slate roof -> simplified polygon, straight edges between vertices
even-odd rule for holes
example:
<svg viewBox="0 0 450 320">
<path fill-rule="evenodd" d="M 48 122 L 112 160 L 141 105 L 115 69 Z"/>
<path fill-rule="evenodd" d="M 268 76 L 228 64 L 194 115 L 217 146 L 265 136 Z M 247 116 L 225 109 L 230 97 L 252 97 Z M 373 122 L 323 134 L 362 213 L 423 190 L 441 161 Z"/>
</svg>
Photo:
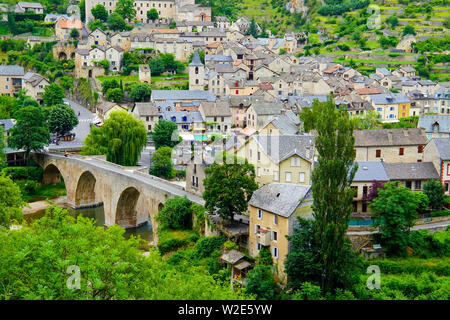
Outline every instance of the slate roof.
<svg viewBox="0 0 450 320">
<path fill-rule="evenodd" d="M 409 103 L 411 102 L 409 98 L 408 97 L 401 93 L 391 93 L 387 94 L 381 94 L 369 95 L 370 99 L 372 100 L 375 105 L 385 105 L 394 104 L 405 103 Z"/>
<path fill-rule="evenodd" d="M 163 111 L 162 114 L 164 119 L 166 120 L 175 122 L 181 124 L 186 124 L 196 122 L 203 122 L 203 118 L 200 112 L 198 111 Z"/>
<path fill-rule="evenodd" d="M 228 102 L 224 101 L 219 101 L 215 102 L 201 102 L 201 106 L 204 112 L 205 117 L 220 116 L 231 116 L 231 114 Z"/>
<path fill-rule="evenodd" d="M 257 115 L 276 115 L 281 114 L 281 111 L 282 105 L 276 102 L 266 102 L 262 101 L 260 102 L 256 102 L 252 104 L 252 106 L 254 110 Z"/>
<path fill-rule="evenodd" d="M 288 111 L 294 115 L 294 118 L 287 114 L 282 114 L 270 122 L 268 123 L 271 123 L 279 130 L 281 134 L 286 135 L 295 135 L 299 130 L 298 125 L 301 121 L 295 115 L 292 111 Z M 293 119 L 297 118 L 298 122 Z"/>
<path fill-rule="evenodd" d="M 24 73 L 24 69 L 22 66 L 14 65 L 0 65 L 0 76 L 24 76 L 25 72 Z"/>
<path fill-rule="evenodd" d="M 426 133 L 427 132 L 434 132 L 434 129 L 437 124 L 437 132 L 440 133 L 450 133 L 450 115 L 421 115 L 419 119 L 418 126 L 420 128 L 425 128 Z"/>
<path fill-rule="evenodd" d="M 156 106 L 154 103 L 148 102 L 136 102 L 134 108 L 137 108 L 138 112 L 140 116 L 156 116 L 158 115 L 158 111 Z"/>
<path fill-rule="evenodd" d="M 389 163 L 383 162 L 383 165 L 390 180 L 410 180 L 433 179 L 439 179 L 439 175 L 436 170 L 432 162 L 424 162 L 402 163 Z"/>
<path fill-rule="evenodd" d="M 152 90 L 152 100 L 172 100 L 176 101 L 183 100 L 197 100 L 216 101 L 215 97 L 208 91 L 202 90 Z"/>
<path fill-rule="evenodd" d="M 189 66 L 203 66 L 203 62 L 202 64 L 198 51 L 199 50 L 195 50 L 191 63 L 190 62 Z"/>
<path fill-rule="evenodd" d="M 2 126 L 3 127 L 5 131 L 7 131 L 13 127 L 14 125 L 13 119 L 1 119 L 0 122 L 0 126 Z"/>
<path fill-rule="evenodd" d="M 205 62 L 208 61 L 225 62 L 233 62 L 233 58 L 231 56 L 219 55 L 210 55 L 206 54 L 205 57 Z"/>
<path fill-rule="evenodd" d="M 381 161 L 358 161 L 358 169 L 353 180 L 355 182 L 360 182 L 377 180 L 378 181 L 389 181 L 389 177 L 388 177 L 385 169 Z"/>
<path fill-rule="evenodd" d="M 311 135 L 253 135 L 252 138 L 255 139 L 258 144 L 266 155 L 273 159 L 276 164 L 286 159 L 295 154 L 308 161 L 312 161 L 314 154 L 314 137 Z"/>
<path fill-rule="evenodd" d="M 266 185 L 253 192 L 251 199 L 248 203 L 253 206 L 276 214 L 288 218 L 297 210 L 301 203 L 301 199 L 305 198 L 309 193 L 311 186 L 307 185 L 302 185 L 278 183 L 271 183 Z"/>
<path fill-rule="evenodd" d="M 354 130 L 355 142 L 355 147 L 384 146 L 391 146 L 414 145 L 427 145 L 427 139 L 424 130 L 420 128 L 410 128 L 406 129 L 386 129 L 364 130 Z"/>
<path fill-rule="evenodd" d="M 434 138 L 436 139 L 432 139 L 432 140 L 435 144 L 438 151 L 442 160 L 450 160 L 450 139 L 438 138 Z"/>
</svg>

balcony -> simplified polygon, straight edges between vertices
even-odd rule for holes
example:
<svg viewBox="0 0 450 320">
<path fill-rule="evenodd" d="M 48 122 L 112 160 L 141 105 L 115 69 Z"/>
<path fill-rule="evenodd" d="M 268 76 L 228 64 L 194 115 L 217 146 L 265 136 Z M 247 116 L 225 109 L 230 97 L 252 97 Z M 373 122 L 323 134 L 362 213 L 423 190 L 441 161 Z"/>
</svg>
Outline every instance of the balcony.
<svg viewBox="0 0 450 320">
<path fill-rule="evenodd" d="M 270 246 L 271 241 L 270 236 L 270 232 L 269 230 L 259 229 L 257 235 L 258 239 L 258 243 L 259 243 L 263 246 Z"/>
</svg>

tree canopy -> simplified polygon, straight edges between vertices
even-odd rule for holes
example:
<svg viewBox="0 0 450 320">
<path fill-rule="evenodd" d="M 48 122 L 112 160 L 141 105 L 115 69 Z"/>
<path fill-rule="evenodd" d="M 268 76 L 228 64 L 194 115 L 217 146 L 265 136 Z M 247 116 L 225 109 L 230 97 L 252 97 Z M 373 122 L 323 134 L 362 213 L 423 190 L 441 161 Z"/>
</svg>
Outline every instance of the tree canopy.
<svg viewBox="0 0 450 320">
<path fill-rule="evenodd" d="M 15 184 L 15 183 L 0 170 L 0 227 L 4 227 L 9 228 L 12 221 L 22 222 L 21 221 L 23 217 L 22 209 L 26 204 L 22 199 L 22 195 L 19 186 Z"/>
<path fill-rule="evenodd" d="M 56 83 L 51 83 L 51 84 L 45 87 L 42 96 L 44 104 L 50 107 L 56 105 L 63 104 L 63 98 L 66 96 L 62 87 Z"/>
<path fill-rule="evenodd" d="M 182 272 L 161 259 L 157 250 L 151 248 L 147 257 L 139 248 L 141 240 L 132 236 L 129 240 L 124 238 L 125 230 L 117 225 L 106 228 L 97 227 L 92 219 L 82 217 L 74 218 L 68 215 L 67 210 L 54 206 L 47 210 L 46 216 L 19 230 L 0 230 L 0 242 L 2 246 L 0 253 L 0 299 L 22 299 L 101 300 L 144 299 L 154 300 L 161 299 L 220 299 L 230 300 L 247 298 L 241 293 L 236 293 L 228 286 L 222 286 L 208 273 L 205 267 L 184 266 Z M 69 289 L 68 285 L 75 285 L 73 278 L 76 274 L 70 266 L 78 267 L 80 272 L 79 290 Z"/>
<path fill-rule="evenodd" d="M 165 204 L 163 209 L 159 212 L 156 218 L 159 223 L 160 223 L 159 227 L 163 229 L 169 228 L 174 230 L 181 229 L 192 229 L 192 215 L 191 208 L 192 202 L 184 196 L 185 197 L 175 197 L 167 200 Z"/>
<path fill-rule="evenodd" d="M 132 19 L 136 16 L 136 11 L 134 8 L 134 1 L 132 0 L 119 0 L 116 5 L 115 13 L 117 13 L 125 19 L 131 20 Z"/>
<path fill-rule="evenodd" d="M 217 212 L 224 220 L 233 220 L 235 214 L 240 214 L 247 210 L 249 201 L 253 193 L 258 187 L 255 181 L 255 170 L 253 165 L 248 163 L 248 160 L 241 161 L 235 156 L 227 156 L 226 152 L 222 152 L 225 160 L 222 164 L 214 163 L 205 170 L 207 177 L 203 180 L 204 188 L 203 197 L 205 201 L 205 206 L 210 213 Z"/>
<path fill-rule="evenodd" d="M 155 126 L 152 134 L 152 138 L 154 142 L 156 149 L 166 146 L 173 148 L 175 146 L 180 142 L 181 137 L 178 136 L 177 126 L 174 122 L 165 120 L 161 118 Z"/>
<path fill-rule="evenodd" d="M 344 249 L 346 233 L 350 216 L 353 211 L 352 205 L 354 194 L 351 184 L 358 166 L 354 162 L 355 157 L 354 150 L 354 121 L 350 119 L 348 113 L 337 108 L 331 97 L 325 102 L 315 100 L 310 108 L 303 108 L 299 118 L 303 121 L 307 132 L 314 129 L 318 133 L 315 140 L 315 144 L 318 152 L 318 163 L 312 174 L 312 191 L 314 195 L 312 208 L 315 221 L 316 240 L 320 248 L 320 259 L 322 270 L 322 278 L 321 287 L 324 292 L 331 292 L 337 284 L 337 271 L 341 266 L 339 261 Z"/>
<path fill-rule="evenodd" d="M 149 85 L 144 83 L 139 83 L 141 84 L 136 84 L 132 89 L 130 93 L 130 97 L 135 101 L 142 102 L 144 102 L 150 98 L 151 94 L 151 90 Z"/>
<path fill-rule="evenodd" d="M 108 28 L 114 31 L 122 31 L 126 29 L 127 25 L 124 19 L 121 15 L 116 12 L 114 12 L 108 16 L 107 21 Z"/>
<path fill-rule="evenodd" d="M 431 204 L 432 209 L 437 210 L 441 209 L 445 201 L 445 187 L 437 180 L 433 179 L 426 182 L 423 187 L 423 193 L 427 195 L 429 202 L 430 206 Z"/>
<path fill-rule="evenodd" d="M 390 182 L 385 184 L 383 189 L 378 189 L 378 196 L 371 202 L 370 206 L 373 214 L 376 218 L 376 225 L 379 226 L 381 240 L 389 255 L 400 255 L 404 254 L 408 243 L 409 231 L 414 224 L 417 217 L 418 211 L 423 204 L 423 194 L 419 192 L 415 193 L 406 187 L 400 186 L 395 182 Z"/>
<path fill-rule="evenodd" d="M 142 121 L 137 120 L 134 116 L 124 111 L 113 111 L 108 119 L 105 120 L 103 125 L 99 128 L 92 126 L 91 131 L 85 139 L 85 146 L 83 149 L 83 154 L 93 154 L 106 153 L 106 160 L 124 166 L 136 166 L 141 153 L 147 142 L 147 131 Z"/>
<path fill-rule="evenodd" d="M 24 149 L 26 154 L 26 159 L 28 159 L 30 151 L 40 151 L 43 147 L 49 143 L 50 137 L 47 124 L 43 113 L 39 107 L 30 106 L 24 107 L 15 113 L 16 123 L 10 130 L 10 135 L 8 138 L 8 143 L 10 147 L 18 149 Z"/>
<path fill-rule="evenodd" d="M 65 104 L 53 106 L 50 110 L 48 117 L 48 121 L 49 131 L 53 133 L 63 134 L 71 131 L 79 122 L 77 117 L 73 109 L 69 106 Z"/>
<path fill-rule="evenodd" d="M 165 146 L 160 148 L 159 148 L 153 153 L 152 158 L 152 164 L 150 170 L 150 174 L 167 179 L 175 178 L 176 171 L 173 167 L 172 162 L 172 148 Z"/>
<path fill-rule="evenodd" d="M 106 21 L 108 17 L 108 13 L 106 9 L 103 5 L 99 3 L 91 9 L 91 12 L 95 19 L 98 20 L 105 22 Z"/>
<path fill-rule="evenodd" d="M 148 19 L 153 21 L 159 19 L 159 15 L 157 10 L 154 8 L 153 8 L 148 11 L 147 12 L 147 17 Z"/>
</svg>

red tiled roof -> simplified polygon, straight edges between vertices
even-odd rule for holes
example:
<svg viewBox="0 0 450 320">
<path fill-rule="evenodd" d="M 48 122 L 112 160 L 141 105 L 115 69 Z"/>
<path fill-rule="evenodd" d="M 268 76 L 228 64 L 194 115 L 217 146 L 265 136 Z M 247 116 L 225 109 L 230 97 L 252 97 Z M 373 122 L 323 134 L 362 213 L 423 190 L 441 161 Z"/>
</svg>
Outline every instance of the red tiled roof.
<svg viewBox="0 0 450 320">
<path fill-rule="evenodd" d="M 357 93 L 361 95 L 365 95 L 378 94 L 382 93 L 380 89 L 376 88 L 360 88 L 355 90 L 356 92 Z"/>
<path fill-rule="evenodd" d="M 82 29 L 82 27 L 83 25 L 81 20 L 59 20 L 55 23 L 57 24 L 63 29 Z"/>
</svg>

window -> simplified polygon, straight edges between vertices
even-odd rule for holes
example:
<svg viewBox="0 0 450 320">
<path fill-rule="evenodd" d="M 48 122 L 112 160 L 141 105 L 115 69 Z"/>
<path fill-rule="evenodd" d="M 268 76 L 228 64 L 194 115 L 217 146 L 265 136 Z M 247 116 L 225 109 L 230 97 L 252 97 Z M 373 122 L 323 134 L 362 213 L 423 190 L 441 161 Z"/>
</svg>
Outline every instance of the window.
<svg viewBox="0 0 450 320">
<path fill-rule="evenodd" d="M 257 160 L 260 161 L 260 153 L 258 150 L 257 155 Z"/>
<path fill-rule="evenodd" d="M 274 171 L 274 181 L 279 181 L 279 172 L 278 171 Z"/>
<path fill-rule="evenodd" d="M 418 153 L 423 153 L 423 145 L 419 145 L 418 148 Z"/>
<path fill-rule="evenodd" d="M 305 173 L 301 172 L 299 175 L 299 182 L 305 182 Z"/>
<path fill-rule="evenodd" d="M 261 169 L 259 166 L 257 169 L 257 176 L 260 177 L 261 175 Z"/>
<path fill-rule="evenodd" d="M 291 172 L 286 172 L 285 177 L 286 182 L 291 182 Z"/>
<path fill-rule="evenodd" d="M 380 158 L 381 156 L 381 151 L 382 150 L 378 149 L 376 151 L 376 158 Z"/>
<path fill-rule="evenodd" d="M 404 155 L 404 148 L 399 148 L 399 155 Z"/>
<path fill-rule="evenodd" d="M 260 251 L 262 247 L 260 243 L 257 243 L 257 251 Z"/>
<path fill-rule="evenodd" d="M 363 213 L 367 212 L 367 203 L 368 202 L 364 201 L 362 203 L 362 212 L 365 212 Z"/>
<path fill-rule="evenodd" d="M 255 224 L 255 228 L 254 232 L 257 233 L 259 233 L 260 225 Z"/>
<path fill-rule="evenodd" d="M 277 232 L 276 231 L 272 231 L 272 240 L 275 242 L 277 242 Z"/>
<path fill-rule="evenodd" d="M 278 221 L 277 215 L 275 214 L 274 213 L 273 220 L 273 224 L 276 225 L 277 225 Z"/>
<path fill-rule="evenodd" d="M 414 186 L 416 190 L 420 190 L 421 188 L 421 182 L 420 180 L 416 180 L 414 184 Z"/>
<path fill-rule="evenodd" d="M 278 249 L 275 247 L 273 247 L 272 253 L 274 258 L 278 258 Z"/>
<path fill-rule="evenodd" d="M 262 219 L 263 213 L 261 209 L 259 209 L 257 210 L 258 218 L 258 219 Z"/>
</svg>

